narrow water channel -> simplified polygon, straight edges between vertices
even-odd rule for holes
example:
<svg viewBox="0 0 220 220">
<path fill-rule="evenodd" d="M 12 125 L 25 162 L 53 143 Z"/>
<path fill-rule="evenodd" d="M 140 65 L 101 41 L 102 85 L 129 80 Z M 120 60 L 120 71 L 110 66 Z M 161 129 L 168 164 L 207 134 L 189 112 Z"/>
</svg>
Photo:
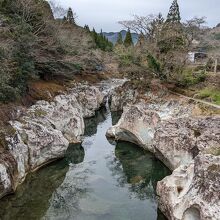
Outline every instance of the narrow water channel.
<svg viewBox="0 0 220 220">
<path fill-rule="evenodd" d="M 8 196 L 0 201 L 0 220 L 37 220 L 42 219 L 47 220 L 164 220 L 163 215 L 158 211 L 157 206 L 155 190 L 157 181 L 170 174 L 169 170 L 151 154 L 132 144 L 124 142 L 114 143 L 109 142 L 105 136 L 107 129 L 119 119 L 119 115 L 110 113 L 105 109 L 101 109 L 93 119 L 86 120 L 86 137 L 82 145 L 73 145 L 69 147 L 66 158 L 50 165 L 28 176 L 24 184 L 19 187 L 15 195 Z"/>
</svg>

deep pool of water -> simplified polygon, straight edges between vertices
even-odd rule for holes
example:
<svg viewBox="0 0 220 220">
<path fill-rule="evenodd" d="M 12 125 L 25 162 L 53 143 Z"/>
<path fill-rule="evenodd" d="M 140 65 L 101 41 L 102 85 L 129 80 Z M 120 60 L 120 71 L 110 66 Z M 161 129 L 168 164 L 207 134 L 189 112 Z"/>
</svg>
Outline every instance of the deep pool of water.
<svg viewBox="0 0 220 220">
<path fill-rule="evenodd" d="M 24 184 L 20 186 L 15 194 L 2 199 L 0 202 L 0 219 L 3 220 L 63 220 L 163 220 L 166 218 L 158 211 L 155 191 L 157 182 L 166 176 L 170 174 L 169 170 L 149 152 L 144 151 L 136 145 L 124 142 L 115 143 L 107 140 L 105 136 L 106 131 L 111 125 L 116 123 L 120 115 L 115 113 L 111 115 L 106 109 L 102 109 L 95 117 L 86 121 L 86 135 L 85 139 L 81 145 L 70 145 L 65 159 L 56 162 L 28 176 Z"/>
</svg>

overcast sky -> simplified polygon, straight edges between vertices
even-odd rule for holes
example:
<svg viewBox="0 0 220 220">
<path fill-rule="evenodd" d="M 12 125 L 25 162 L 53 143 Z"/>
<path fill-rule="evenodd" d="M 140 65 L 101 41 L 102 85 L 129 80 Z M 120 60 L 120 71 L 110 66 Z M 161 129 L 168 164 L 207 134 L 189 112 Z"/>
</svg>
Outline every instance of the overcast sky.
<svg viewBox="0 0 220 220">
<path fill-rule="evenodd" d="M 91 28 L 94 27 L 98 32 L 101 28 L 107 32 L 114 31 L 118 31 L 123 28 L 118 24 L 118 21 L 131 19 L 133 14 L 141 15 L 156 14 L 161 12 L 165 17 L 173 0 L 108 0 L 110 1 L 104 0 L 51 0 L 57 2 L 62 6 L 66 8 L 71 7 L 78 14 L 77 22 L 79 25 L 84 26 L 84 24 L 88 24 Z M 181 12 L 181 16 L 183 20 L 191 18 L 195 16 L 207 16 L 207 26 L 214 26 L 220 23 L 220 0 L 178 0 Z"/>
</svg>

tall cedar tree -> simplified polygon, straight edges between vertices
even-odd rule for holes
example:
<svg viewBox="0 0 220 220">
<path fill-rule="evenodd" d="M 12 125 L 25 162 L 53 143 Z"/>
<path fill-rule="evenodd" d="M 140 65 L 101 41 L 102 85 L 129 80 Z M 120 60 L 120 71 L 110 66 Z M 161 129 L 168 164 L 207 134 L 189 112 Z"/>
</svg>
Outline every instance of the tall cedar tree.
<svg viewBox="0 0 220 220">
<path fill-rule="evenodd" d="M 75 24 L 75 21 L 73 12 L 71 8 L 68 9 L 68 10 L 66 19 L 68 23 L 73 24 Z"/>
<path fill-rule="evenodd" d="M 109 43 L 108 39 L 103 35 L 102 30 L 100 34 L 97 33 L 93 27 L 93 32 L 92 30 L 91 34 L 93 38 L 97 48 L 99 48 L 104 51 L 111 51 L 113 47 L 113 45 L 110 41 Z"/>
<path fill-rule="evenodd" d="M 181 20 L 179 6 L 177 0 L 174 0 L 169 10 L 169 13 L 168 13 L 166 22 L 171 23 L 180 23 Z"/>
<path fill-rule="evenodd" d="M 88 25 L 85 25 L 84 28 L 86 31 L 90 32 L 90 29 Z"/>
<path fill-rule="evenodd" d="M 116 45 L 122 45 L 123 44 L 123 40 L 121 32 L 119 32 L 117 40 Z"/>
<path fill-rule="evenodd" d="M 132 36 L 129 28 L 126 34 L 125 40 L 124 41 L 124 45 L 127 47 L 133 46 L 133 43 Z"/>
</svg>

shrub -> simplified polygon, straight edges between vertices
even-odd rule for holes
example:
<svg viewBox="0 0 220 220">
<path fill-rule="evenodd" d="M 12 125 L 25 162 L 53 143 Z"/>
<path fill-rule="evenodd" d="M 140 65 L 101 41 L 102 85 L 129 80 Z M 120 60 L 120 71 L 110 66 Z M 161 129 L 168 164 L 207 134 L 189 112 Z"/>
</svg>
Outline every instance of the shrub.
<svg viewBox="0 0 220 220">
<path fill-rule="evenodd" d="M 161 66 L 159 62 L 157 61 L 155 57 L 150 54 L 148 54 L 147 59 L 148 63 L 148 67 L 153 71 L 157 73 L 160 73 L 161 71 Z"/>
<path fill-rule="evenodd" d="M 140 54 L 136 53 L 134 49 L 131 47 L 126 48 L 122 45 L 117 45 L 119 46 L 116 46 L 114 51 L 118 56 L 120 61 L 120 65 L 123 66 L 132 66 L 130 65 L 134 64 L 138 66 L 140 66 L 141 60 Z"/>
<path fill-rule="evenodd" d="M 220 40 L 220 33 L 215 33 L 214 36 L 215 41 L 216 40 Z"/>
<path fill-rule="evenodd" d="M 205 88 L 198 93 L 198 97 L 202 99 L 206 99 L 208 98 L 216 104 L 220 105 L 220 90 L 213 87 L 207 87 L 209 88 Z"/>
<path fill-rule="evenodd" d="M 194 70 L 192 69 L 185 69 L 181 75 L 179 75 L 179 80 L 178 78 L 177 84 L 184 87 L 191 86 L 197 84 L 201 82 L 204 82 L 206 78 L 206 72 L 203 70 L 198 72 L 194 72 Z"/>
<path fill-rule="evenodd" d="M 15 101 L 19 96 L 19 94 L 16 88 L 9 86 L 11 85 L 4 84 L 0 84 L 0 102 L 2 102 L 6 103 L 10 101 Z"/>
</svg>

